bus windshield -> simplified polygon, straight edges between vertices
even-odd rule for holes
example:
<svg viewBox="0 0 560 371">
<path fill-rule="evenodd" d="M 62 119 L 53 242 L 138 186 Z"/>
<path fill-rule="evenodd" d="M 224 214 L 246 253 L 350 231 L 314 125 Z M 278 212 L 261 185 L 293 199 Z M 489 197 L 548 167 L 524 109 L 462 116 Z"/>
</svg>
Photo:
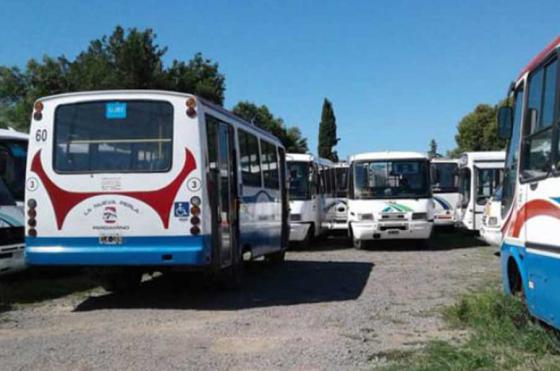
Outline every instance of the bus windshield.
<svg viewBox="0 0 560 371">
<path fill-rule="evenodd" d="M 336 195 L 337 197 L 341 197 L 343 198 L 347 197 L 348 179 L 348 168 L 336 168 L 335 172 L 336 176 L 336 189 L 337 187 Z"/>
<path fill-rule="evenodd" d="M 357 162 L 354 166 L 354 198 L 358 199 L 395 198 L 414 198 L 429 197 L 430 194 L 428 162 L 424 160 L 397 160 L 393 161 L 363 161 Z"/>
<path fill-rule="evenodd" d="M 0 143 L 0 178 L 3 182 L 3 187 L 10 192 L 13 199 L 20 201 L 24 200 L 26 160 L 27 150 L 27 142 L 22 140 L 2 140 Z"/>
<path fill-rule="evenodd" d="M 431 163 L 433 177 L 432 182 L 432 189 L 434 193 L 458 193 L 458 165 L 455 163 Z"/>
<path fill-rule="evenodd" d="M 289 173 L 289 185 L 290 183 L 289 191 L 289 195 L 291 200 L 303 200 L 310 199 L 310 163 L 306 162 L 288 162 L 287 166 Z"/>
<path fill-rule="evenodd" d="M 171 168 L 172 156 L 173 121 L 173 108 L 170 103 L 161 101 L 150 101 L 131 100 L 127 101 L 99 101 L 61 105 L 55 111 L 54 170 L 61 173 L 138 172 L 165 172 Z"/>
<path fill-rule="evenodd" d="M 15 201 L 7 187 L 2 179 L 0 177 L 0 206 L 13 206 L 15 205 Z"/>
<path fill-rule="evenodd" d="M 477 169 L 477 176 L 478 174 L 477 184 L 476 202 L 480 205 L 484 205 L 487 202 L 488 198 L 492 197 L 502 182 L 503 174 L 503 169 Z"/>
</svg>

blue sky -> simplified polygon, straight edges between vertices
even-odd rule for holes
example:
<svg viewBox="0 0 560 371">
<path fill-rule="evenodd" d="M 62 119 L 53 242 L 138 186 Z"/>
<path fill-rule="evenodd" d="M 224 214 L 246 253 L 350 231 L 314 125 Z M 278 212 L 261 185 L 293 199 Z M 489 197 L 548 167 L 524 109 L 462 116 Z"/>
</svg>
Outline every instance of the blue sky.
<svg viewBox="0 0 560 371">
<path fill-rule="evenodd" d="M 93 39 L 110 33 L 117 24 L 127 27 L 154 28 L 160 44 L 168 46 L 167 63 L 175 58 L 188 60 L 197 51 L 220 63 L 220 69 L 226 76 L 226 107 L 231 108 L 238 100 L 247 100 L 266 105 L 290 125 L 297 125 L 308 139 L 311 151 L 316 152 L 317 132 L 323 98 L 328 97 L 333 102 L 341 141 L 337 148 L 341 156 L 364 151 L 387 150 L 427 150 L 429 139 L 436 138 L 442 152 L 455 147 L 454 136 L 459 120 L 481 102 L 494 103 L 503 98 L 509 83 L 526 63 L 559 33 L 560 2 L 556 0 L 534 2 L 524 1 L 447 0 L 413 1 L 396 0 L 382 1 L 248 1 L 18 1 L 0 1 L 0 65 L 24 65 L 29 58 L 39 58 L 44 54 L 73 57 Z"/>
</svg>

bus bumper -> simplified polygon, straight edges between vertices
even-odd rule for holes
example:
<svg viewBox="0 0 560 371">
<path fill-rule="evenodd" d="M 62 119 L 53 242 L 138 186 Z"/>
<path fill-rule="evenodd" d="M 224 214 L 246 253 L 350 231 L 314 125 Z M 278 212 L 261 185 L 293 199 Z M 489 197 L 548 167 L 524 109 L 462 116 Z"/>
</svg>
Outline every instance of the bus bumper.
<svg viewBox="0 0 560 371">
<path fill-rule="evenodd" d="M 431 235 L 433 227 L 433 222 L 429 221 L 409 221 L 398 226 L 402 229 L 392 228 L 390 224 L 378 223 L 352 222 L 351 227 L 354 238 L 358 240 L 400 239 L 429 239 Z"/>
<path fill-rule="evenodd" d="M 434 218 L 434 225 L 437 226 L 454 226 L 455 224 L 455 220 L 453 215 L 451 212 L 447 211 L 448 212 L 443 212 L 435 215 Z"/>
<path fill-rule="evenodd" d="M 304 241 L 306 237 L 311 226 L 311 223 L 297 223 L 291 222 L 290 224 L 290 228 L 289 241 Z"/>
<path fill-rule="evenodd" d="M 55 266 L 59 265 L 84 266 L 202 266 L 211 264 L 210 236 L 155 236 L 153 237 L 123 237 L 122 244 L 114 245 L 108 245 L 100 244 L 98 238 L 94 237 L 76 238 L 71 237 L 55 238 L 46 237 L 26 238 L 25 260 L 27 264 L 35 266 Z"/>
<path fill-rule="evenodd" d="M 16 272 L 22 270 L 26 267 L 24 257 L 24 246 L 22 242 L 18 244 L 12 244 L 8 245 L 0 246 L 0 275 Z"/>
</svg>

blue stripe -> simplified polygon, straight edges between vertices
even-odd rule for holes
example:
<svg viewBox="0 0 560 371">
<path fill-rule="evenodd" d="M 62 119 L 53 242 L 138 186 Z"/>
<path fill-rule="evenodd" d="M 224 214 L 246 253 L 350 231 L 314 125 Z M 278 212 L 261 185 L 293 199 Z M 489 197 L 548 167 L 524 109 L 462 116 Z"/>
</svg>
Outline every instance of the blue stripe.
<svg viewBox="0 0 560 371">
<path fill-rule="evenodd" d="M 27 263 L 31 265 L 80 265 L 85 266 L 108 265 L 123 265 L 150 266 L 179 265 L 198 266 L 210 264 L 210 236 L 148 236 L 146 237 L 124 237 L 121 245 L 100 245 L 97 237 L 27 237 L 25 254 Z"/>
<path fill-rule="evenodd" d="M 433 196 L 434 200 L 438 202 L 445 210 L 450 210 L 451 207 L 450 207 L 449 203 L 448 203 L 444 200 L 440 198 Z"/>
</svg>

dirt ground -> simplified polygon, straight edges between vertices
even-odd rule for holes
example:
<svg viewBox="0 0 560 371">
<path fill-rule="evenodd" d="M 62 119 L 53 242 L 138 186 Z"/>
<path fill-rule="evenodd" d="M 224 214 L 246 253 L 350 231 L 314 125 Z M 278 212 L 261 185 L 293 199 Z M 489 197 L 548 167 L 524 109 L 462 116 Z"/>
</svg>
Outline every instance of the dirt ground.
<svg viewBox="0 0 560 371">
<path fill-rule="evenodd" d="M 134 370 L 217 369 L 363 369 L 383 365 L 384 352 L 418 347 L 428 340 L 455 337 L 461 335 L 448 329 L 441 318 L 440 309 L 455 300 L 457 295 L 467 290 L 496 282 L 499 275 L 499 260 L 495 255 L 497 248 L 486 246 L 472 237 L 447 232 L 436 235 L 427 251 L 406 242 L 377 244 L 366 250 L 353 250 L 345 239 L 330 239 L 317 242 L 308 249 L 288 252 L 286 263 L 276 267 L 259 261 L 248 266 L 244 288 L 236 291 L 221 291 L 199 283 L 199 278 L 158 276 L 145 282 L 137 292 L 126 294 L 110 294 L 97 287 L 79 284 L 81 276 L 69 275 L 63 279 L 76 281 L 71 290 L 55 290 L 61 279 L 52 282 L 51 290 L 29 303 L 16 305 L 0 315 L 0 370 L 91 370 L 124 369 Z"/>
</svg>

